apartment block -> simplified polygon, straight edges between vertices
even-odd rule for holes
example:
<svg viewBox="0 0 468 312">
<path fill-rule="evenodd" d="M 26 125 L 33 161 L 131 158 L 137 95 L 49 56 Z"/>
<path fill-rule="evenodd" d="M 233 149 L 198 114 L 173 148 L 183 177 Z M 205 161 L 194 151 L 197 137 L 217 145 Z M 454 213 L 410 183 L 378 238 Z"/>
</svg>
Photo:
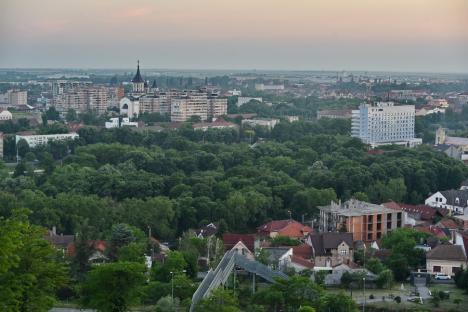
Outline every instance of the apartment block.
<svg viewBox="0 0 468 312">
<path fill-rule="evenodd" d="M 8 91 L 8 102 L 10 106 L 14 106 L 15 107 L 25 105 L 27 105 L 27 91 L 23 91 L 11 90 L 12 91 Z"/>
<path fill-rule="evenodd" d="M 62 112 L 66 112 L 70 109 L 80 112 L 93 111 L 99 114 L 105 113 L 110 104 L 109 97 L 109 92 L 108 88 L 100 86 L 102 87 L 78 87 L 70 89 L 59 95 L 54 98 L 54 103 L 58 111 Z"/>
<path fill-rule="evenodd" d="M 414 105 L 407 105 L 395 106 L 393 102 L 379 102 L 375 104 L 361 104 L 358 110 L 352 110 L 352 136 L 359 138 L 365 143 L 374 147 L 380 145 L 393 144 L 404 145 L 410 147 L 423 143 L 421 139 L 415 138 L 415 109 Z"/>
<path fill-rule="evenodd" d="M 332 201 L 330 205 L 319 207 L 320 213 L 320 230 L 324 232 L 348 232 L 353 234 L 354 241 L 360 241 L 371 242 L 379 239 L 389 231 L 395 229 L 403 227 L 405 223 L 405 215 L 403 211 L 391 209 L 378 205 L 352 199 L 342 203 L 336 203 Z"/>
<path fill-rule="evenodd" d="M 171 99 L 171 121 L 176 122 L 182 122 L 187 121 L 190 117 L 194 116 L 198 116 L 203 121 L 208 120 L 208 98 L 206 93 L 202 92 L 194 91 L 196 92 L 191 91 Z"/>
<path fill-rule="evenodd" d="M 24 139 L 28 144 L 31 148 L 35 147 L 39 145 L 46 144 L 51 141 L 59 141 L 72 140 L 77 138 L 80 136 L 76 133 L 69 133 L 67 134 L 59 134 L 37 135 L 16 135 L 16 143 L 17 143 L 22 139 Z"/>
</svg>

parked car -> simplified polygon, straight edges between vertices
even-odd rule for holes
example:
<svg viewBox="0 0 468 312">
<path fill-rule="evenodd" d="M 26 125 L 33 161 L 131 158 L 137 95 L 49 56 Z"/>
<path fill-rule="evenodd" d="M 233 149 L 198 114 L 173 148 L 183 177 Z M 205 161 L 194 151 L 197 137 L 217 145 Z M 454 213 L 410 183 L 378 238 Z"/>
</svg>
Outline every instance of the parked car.
<svg viewBox="0 0 468 312">
<path fill-rule="evenodd" d="M 437 280 L 450 280 L 451 278 L 450 276 L 445 274 L 439 273 L 438 273 L 433 277 Z"/>
</svg>

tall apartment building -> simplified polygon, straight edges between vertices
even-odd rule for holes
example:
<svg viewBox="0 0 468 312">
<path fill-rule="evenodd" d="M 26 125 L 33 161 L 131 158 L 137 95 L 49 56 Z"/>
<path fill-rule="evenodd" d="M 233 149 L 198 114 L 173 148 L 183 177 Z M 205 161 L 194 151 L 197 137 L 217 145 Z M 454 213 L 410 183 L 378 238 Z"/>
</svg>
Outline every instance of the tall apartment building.
<svg viewBox="0 0 468 312">
<path fill-rule="evenodd" d="M 109 95 L 107 87 L 78 87 L 70 89 L 59 95 L 54 98 L 54 103 L 58 111 L 65 112 L 72 109 L 78 112 L 94 111 L 95 112 L 101 114 L 105 112 L 109 106 Z"/>
<path fill-rule="evenodd" d="M 170 110 L 171 100 L 170 95 L 164 92 L 157 92 L 159 93 L 145 95 L 139 98 L 140 108 L 140 113 L 152 113 L 169 114 Z"/>
<path fill-rule="evenodd" d="M 227 100 L 228 99 L 219 97 L 218 94 L 211 94 L 208 98 L 208 117 L 214 118 L 228 114 L 227 113 Z"/>
<path fill-rule="evenodd" d="M 207 93 L 196 91 L 191 91 L 184 94 L 171 98 L 171 121 L 178 122 L 182 122 L 187 121 L 190 117 L 194 116 L 198 116 L 203 121 L 208 120 L 208 109 L 209 109 Z"/>
<path fill-rule="evenodd" d="M 383 206 L 351 199 L 343 203 L 337 203 L 333 202 L 328 206 L 319 207 L 320 213 L 320 230 L 326 232 L 332 232 L 345 231 L 353 234 L 354 241 L 364 241 L 366 242 L 378 240 L 389 231 L 395 229 L 403 227 L 405 223 L 405 213 L 400 210 L 389 209 Z"/>
<path fill-rule="evenodd" d="M 374 147 L 379 145 L 394 144 L 404 145 L 410 147 L 421 144 L 423 140 L 415 138 L 415 109 L 414 105 L 407 105 L 395 106 L 393 102 L 379 102 L 373 105 L 369 104 L 361 104 L 358 110 L 352 110 L 352 136 L 359 138 L 365 143 Z"/>
<path fill-rule="evenodd" d="M 14 107 L 25 105 L 27 105 L 27 91 L 10 90 L 9 92 L 8 90 L 8 104 L 11 106 L 16 106 Z"/>
</svg>

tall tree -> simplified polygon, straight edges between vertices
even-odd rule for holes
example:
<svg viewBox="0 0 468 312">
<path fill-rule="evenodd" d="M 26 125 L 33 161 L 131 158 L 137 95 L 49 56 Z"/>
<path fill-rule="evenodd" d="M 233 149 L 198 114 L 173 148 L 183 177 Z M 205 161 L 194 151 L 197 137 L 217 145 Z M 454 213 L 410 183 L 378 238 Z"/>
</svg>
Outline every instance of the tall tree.
<svg viewBox="0 0 468 312">
<path fill-rule="evenodd" d="M 141 291 L 146 279 L 145 274 L 146 269 L 144 265 L 139 263 L 125 262 L 117 262 L 115 263 L 103 264 L 92 269 L 88 274 L 82 288 L 82 300 L 81 302 L 84 307 L 96 309 L 103 312 L 123 312 L 128 311 L 131 306 L 139 303 L 143 291 Z"/>
</svg>

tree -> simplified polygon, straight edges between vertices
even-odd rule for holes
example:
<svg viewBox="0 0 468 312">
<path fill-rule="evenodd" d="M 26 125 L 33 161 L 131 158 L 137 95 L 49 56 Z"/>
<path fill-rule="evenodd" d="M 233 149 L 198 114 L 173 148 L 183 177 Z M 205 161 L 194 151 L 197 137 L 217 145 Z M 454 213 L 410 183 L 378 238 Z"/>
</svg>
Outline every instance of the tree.
<svg viewBox="0 0 468 312">
<path fill-rule="evenodd" d="M 139 263 L 125 262 L 118 262 L 114 263 L 109 263 L 94 267 L 88 274 L 83 284 L 81 295 L 81 303 L 84 307 L 96 309 L 103 312 L 123 312 L 128 311 L 131 306 L 139 303 L 143 291 L 141 291 L 146 279 L 145 274 L 146 269 L 144 265 Z"/>
<path fill-rule="evenodd" d="M 337 294 L 328 294 L 320 298 L 320 302 L 318 312 L 339 312 L 343 311 L 352 312 L 358 312 L 359 310 L 357 305 L 355 301 L 350 297 L 341 292 Z"/>
<path fill-rule="evenodd" d="M 195 311 L 204 312 L 240 312 L 238 300 L 234 293 L 231 291 L 219 288 L 212 291 L 211 295 L 208 298 L 200 300 L 197 305 Z"/>
<path fill-rule="evenodd" d="M 393 274 L 391 270 L 386 269 L 382 271 L 381 271 L 378 275 L 376 283 L 379 288 L 391 289 L 391 288 L 393 285 L 394 280 L 393 278 Z"/>
<path fill-rule="evenodd" d="M 60 119 L 60 115 L 59 113 L 54 106 L 51 106 L 45 113 L 47 120 L 58 120 Z"/>
<path fill-rule="evenodd" d="M 55 301 L 54 292 L 66 283 L 66 273 L 64 265 L 60 261 L 55 249 L 43 238 L 44 229 L 30 224 L 27 217 L 27 210 L 14 210 L 11 217 L 7 219 L 0 218 L 0 286 L 0 311 L 49 311 Z"/>
<path fill-rule="evenodd" d="M 174 298 L 174 300 L 173 301 L 171 296 L 164 296 L 166 297 L 162 297 L 157 301 L 156 306 L 156 311 L 159 312 L 168 312 L 179 311 L 179 308 L 180 302 L 179 298 Z"/>
<path fill-rule="evenodd" d="M 21 139 L 17 142 L 16 146 L 17 150 L 17 154 L 22 158 L 29 152 L 30 152 L 30 148 L 29 145 L 25 139 Z"/>
<path fill-rule="evenodd" d="M 66 121 L 69 122 L 75 121 L 79 119 L 78 118 L 76 111 L 73 109 L 69 109 L 66 114 Z"/>
</svg>

